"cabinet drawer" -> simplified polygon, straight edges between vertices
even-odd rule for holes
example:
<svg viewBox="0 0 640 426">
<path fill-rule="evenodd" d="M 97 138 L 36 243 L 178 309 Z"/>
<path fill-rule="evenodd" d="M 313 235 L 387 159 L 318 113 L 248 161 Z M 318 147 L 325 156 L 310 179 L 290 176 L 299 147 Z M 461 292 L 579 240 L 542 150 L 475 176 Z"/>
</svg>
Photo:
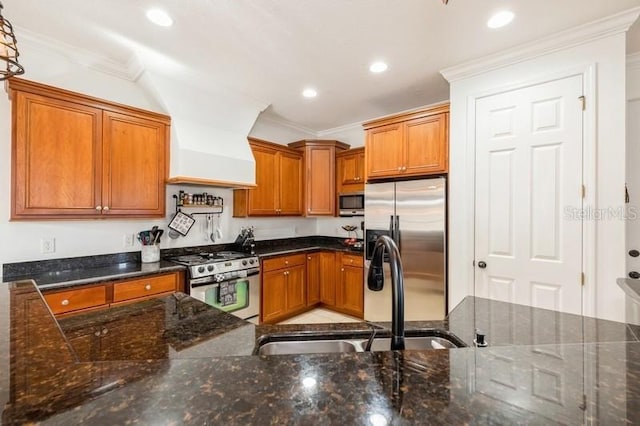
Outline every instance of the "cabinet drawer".
<svg viewBox="0 0 640 426">
<path fill-rule="evenodd" d="M 106 286 L 97 286 L 95 287 L 84 288 L 44 294 L 45 300 L 54 314 L 60 314 L 107 304 L 106 290 Z"/>
<path fill-rule="evenodd" d="M 294 266 L 303 265 L 306 263 L 306 254 L 298 254 L 296 255 L 290 255 L 267 259 L 263 261 L 262 267 L 264 272 L 268 272 L 271 271 L 290 267 Z"/>
<path fill-rule="evenodd" d="M 343 254 L 342 259 L 342 265 L 345 266 L 363 267 L 364 265 L 364 261 L 363 256 L 355 255 Z"/>
<path fill-rule="evenodd" d="M 113 286 L 113 302 L 119 302 L 128 300 L 177 290 L 176 289 L 176 274 L 169 274 L 167 275 L 163 275 L 140 279 L 116 283 Z"/>
</svg>

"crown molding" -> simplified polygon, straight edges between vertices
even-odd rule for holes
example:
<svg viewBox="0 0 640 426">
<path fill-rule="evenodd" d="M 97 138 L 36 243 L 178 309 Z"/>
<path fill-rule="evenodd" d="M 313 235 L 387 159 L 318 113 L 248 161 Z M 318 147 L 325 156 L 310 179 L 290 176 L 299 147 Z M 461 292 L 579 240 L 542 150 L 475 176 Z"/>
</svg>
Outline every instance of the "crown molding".
<svg viewBox="0 0 640 426">
<path fill-rule="evenodd" d="M 538 39 L 503 51 L 498 53 L 443 69 L 440 72 L 447 81 L 452 82 L 468 78 L 484 73 L 549 54 L 561 50 L 573 47 L 613 35 L 627 31 L 640 14 L 640 6 L 619 13 Z"/>
<path fill-rule="evenodd" d="M 15 26 L 14 29 L 17 35 L 19 46 L 25 46 L 27 51 L 32 49 L 44 52 L 53 52 L 65 57 L 73 62 L 87 67 L 97 71 L 130 81 L 136 81 L 144 70 L 144 67 L 135 54 L 131 54 L 128 60 L 124 63 L 104 55 L 66 43 L 52 37 L 35 32 L 19 26 Z"/>
<path fill-rule="evenodd" d="M 291 129 L 309 134 L 315 137 L 319 137 L 319 132 L 310 128 L 301 125 L 269 112 L 263 112 L 259 117 L 260 120 L 263 120 L 280 125 Z"/>
</svg>

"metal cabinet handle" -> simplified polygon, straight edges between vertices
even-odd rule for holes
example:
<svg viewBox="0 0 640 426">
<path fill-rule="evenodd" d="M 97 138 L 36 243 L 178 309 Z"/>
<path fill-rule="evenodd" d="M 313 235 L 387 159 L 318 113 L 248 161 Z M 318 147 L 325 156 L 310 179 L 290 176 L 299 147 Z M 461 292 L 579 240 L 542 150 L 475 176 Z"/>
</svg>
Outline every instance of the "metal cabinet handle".
<svg viewBox="0 0 640 426">
<path fill-rule="evenodd" d="M 103 209 L 103 211 L 109 211 L 110 210 L 108 206 L 105 206 Z"/>
<path fill-rule="evenodd" d="M 108 333 L 108 329 L 106 328 L 105 327 L 102 331 L 102 335 L 106 335 Z"/>
<path fill-rule="evenodd" d="M 289 261 L 287 260 L 285 260 L 285 264 L 288 265 L 289 263 Z"/>
<path fill-rule="evenodd" d="M 151 286 L 152 285 L 148 284 L 145 286 L 145 290 L 151 290 Z"/>
<path fill-rule="evenodd" d="M 402 166 L 398 167 L 398 171 L 402 171 L 402 167 L 400 167 Z"/>
<path fill-rule="evenodd" d="M 64 307 L 65 306 L 69 305 L 69 300 L 67 299 L 65 299 L 61 301 L 61 303 Z"/>
<path fill-rule="evenodd" d="M 94 208 L 98 211 L 101 211 L 103 209 L 102 206 L 99 205 Z"/>
<path fill-rule="evenodd" d="M 101 334 L 101 332 L 99 331 L 97 331 L 93 334 L 97 337 L 99 337 Z"/>
<path fill-rule="evenodd" d="M 345 269 L 343 268 L 341 268 L 341 270 L 343 273 Z"/>
<path fill-rule="evenodd" d="M 478 262 L 478 267 L 482 269 L 485 269 L 487 266 L 486 262 L 482 261 Z"/>
<path fill-rule="evenodd" d="M 310 260 L 311 260 L 311 259 L 310 255 L 307 259 Z"/>
</svg>

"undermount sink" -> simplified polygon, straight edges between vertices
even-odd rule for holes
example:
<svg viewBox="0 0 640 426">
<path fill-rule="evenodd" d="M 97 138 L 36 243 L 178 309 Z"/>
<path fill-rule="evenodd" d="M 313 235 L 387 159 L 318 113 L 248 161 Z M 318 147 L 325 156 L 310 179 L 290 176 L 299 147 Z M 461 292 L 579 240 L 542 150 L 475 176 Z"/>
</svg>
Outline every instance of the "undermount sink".
<svg viewBox="0 0 640 426">
<path fill-rule="evenodd" d="M 297 354 L 330 353 L 351 352 L 357 352 L 359 348 L 353 343 L 342 340 L 297 340 L 295 341 L 282 341 L 267 343 L 261 346 L 258 351 L 259 355 L 274 355 Z"/>
<path fill-rule="evenodd" d="M 303 333 L 298 334 L 271 336 L 265 336 L 259 340 L 256 355 L 284 355 L 330 353 L 342 353 L 365 352 L 372 333 L 361 333 L 347 337 L 343 336 L 332 336 L 320 333 Z M 449 349 L 466 346 L 458 337 L 445 330 L 430 329 L 428 330 L 408 330 L 405 337 L 405 350 Z M 370 351 L 389 351 L 391 346 L 391 339 L 388 330 L 376 330 L 376 334 L 371 344 Z"/>
<path fill-rule="evenodd" d="M 447 339 L 440 337 L 431 336 L 427 337 L 405 337 L 405 350 L 415 350 L 438 349 L 450 349 L 459 347 L 453 342 Z M 391 338 L 374 338 L 370 351 L 386 351 L 390 350 Z"/>
</svg>

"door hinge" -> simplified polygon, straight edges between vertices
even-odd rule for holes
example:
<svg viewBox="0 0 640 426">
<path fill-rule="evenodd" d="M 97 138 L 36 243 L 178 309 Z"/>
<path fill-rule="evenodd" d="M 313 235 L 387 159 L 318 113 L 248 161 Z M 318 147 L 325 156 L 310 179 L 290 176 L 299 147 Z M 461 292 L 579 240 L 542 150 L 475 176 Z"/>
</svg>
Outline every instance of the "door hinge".
<svg viewBox="0 0 640 426">
<path fill-rule="evenodd" d="M 583 271 L 581 274 L 580 282 L 581 280 L 581 285 L 584 286 L 585 282 L 585 275 Z"/>
<path fill-rule="evenodd" d="M 586 196 L 586 187 L 585 185 L 581 185 L 581 197 L 584 199 Z"/>
<path fill-rule="evenodd" d="M 582 105 L 582 110 L 585 111 L 586 109 L 586 97 L 583 95 L 578 98 L 580 101 Z"/>
</svg>

